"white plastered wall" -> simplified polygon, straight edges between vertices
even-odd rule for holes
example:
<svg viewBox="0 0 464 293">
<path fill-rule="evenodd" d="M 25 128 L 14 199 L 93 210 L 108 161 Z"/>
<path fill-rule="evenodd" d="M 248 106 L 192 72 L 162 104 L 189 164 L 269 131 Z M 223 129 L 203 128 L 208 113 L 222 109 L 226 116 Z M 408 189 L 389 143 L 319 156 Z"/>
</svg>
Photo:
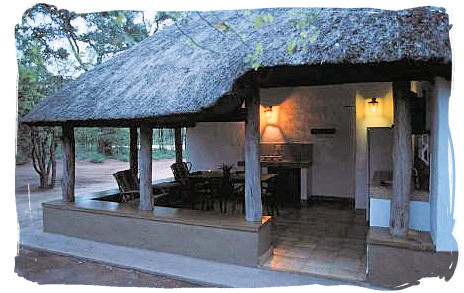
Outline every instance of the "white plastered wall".
<svg viewBox="0 0 464 293">
<path fill-rule="evenodd" d="M 451 93 L 451 82 L 441 78 L 435 78 L 433 97 L 433 114 L 431 134 L 431 150 L 430 215 L 430 232 L 437 251 L 458 251 L 457 243 L 452 234 L 455 222 L 453 217 L 454 211 L 455 196 L 454 191 L 454 151 L 449 124 L 449 101 Z"/>
</svg>

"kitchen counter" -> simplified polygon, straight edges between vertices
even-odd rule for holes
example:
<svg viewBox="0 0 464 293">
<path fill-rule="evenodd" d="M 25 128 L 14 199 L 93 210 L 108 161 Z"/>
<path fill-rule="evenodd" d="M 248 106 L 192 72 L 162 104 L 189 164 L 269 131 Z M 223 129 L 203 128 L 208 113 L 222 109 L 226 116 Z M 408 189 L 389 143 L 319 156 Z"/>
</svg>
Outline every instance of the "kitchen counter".
<svg viewBox="0 0 464 293">
<path fill-rule="evenodd" d="M 292 168 L 307 168 L 311 167 L 312 162 L 308 161 L 265 161 L 261 160 L 261 166 L 264 167 L 273 167 Z"/>
</svg>

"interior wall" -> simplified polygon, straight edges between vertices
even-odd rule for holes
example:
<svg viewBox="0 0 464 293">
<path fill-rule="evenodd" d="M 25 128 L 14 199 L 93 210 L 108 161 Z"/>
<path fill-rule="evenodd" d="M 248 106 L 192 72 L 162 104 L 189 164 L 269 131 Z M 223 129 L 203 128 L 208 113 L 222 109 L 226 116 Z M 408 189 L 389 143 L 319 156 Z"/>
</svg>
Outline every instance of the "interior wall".
<svg viewBox="0 0 464 293">
<path fill-rule="evenodd" d="M 223 163 L 237 165 L 237 161 L 244 161 L 244 122 L 222 122 L 220 123 L 197 123 L 195 127 L 187 128 L 187 132 L 185 156 L 188 161 L 192 162 L 192 171 L 203 170 L 211 170 L 218 169 L 219 165 Z"/>
<path fill-rule="evenodd" d="M 313 143 L 313 163 L 311 169 L 312 176 L 311 181 L 311 195 L 343 197 L 353 197 L 354 186 L 353 182 L 354 158 L 353 147 L 354 143 L 352 131 L 354 127 L 354 85 L 333 85 L 329 86 L 321 86 L 272 89 L 262 89 L 260 93 L 262 105 L 271 105 L 278 110 L 278 123 L 267 124 L 266 118 L 262 115 L 261 124 L 262 142 Z M 336 134 L 312 135 L 310 130 L 319 128 L 335 128 Z"/>
<path fill-rule="evenodd" d="M 353 197 L 354 191 L 354 131 L 355 125 L 354 114 L 355 92 L 357 85 L 353 84 L 345 85 L 260 89 L 261 106 L 273 106 L 273 119 L 267 119 L 264 114 L 264 107 L 260 109 L 261 142 L 300 143 L 313 143 L 313 157 L 314 161 L 311 172 L 311 189 L 312 195 L 343 197 Z M 221 163 L 236 163 L 244 158 L 243 148 L 244 142 L 244 122 L 235 123 L 198 123 L 196 127 L 187 129 L 187 136 L 186 159 L 192 162 L 195 170 L 215 169 Z M 336 134 L 315 135 L 311 133 L 312 128 L 336 128 Z"/>
<path fill-rule="evenodd" d="M 367 128 L 372 127 L 391 127 L 393 123 L 393 106 L 392 87 L 391 83 L 384 82 L 382 83 L 362 83 L 356 84 L 356 91 L 355 95 L 356 103 L 356 151 L 355 196 L 355 204 L 357 209 L 363 209 L 367 208 L 368 194 L 368 163 L 367 159 L 368 153 Z M 376 113 L 371 113 L 367 104 L 374 96 L 379 103 Z M 386 144 L 392 144 L 387 141 Z"/>
</svg>

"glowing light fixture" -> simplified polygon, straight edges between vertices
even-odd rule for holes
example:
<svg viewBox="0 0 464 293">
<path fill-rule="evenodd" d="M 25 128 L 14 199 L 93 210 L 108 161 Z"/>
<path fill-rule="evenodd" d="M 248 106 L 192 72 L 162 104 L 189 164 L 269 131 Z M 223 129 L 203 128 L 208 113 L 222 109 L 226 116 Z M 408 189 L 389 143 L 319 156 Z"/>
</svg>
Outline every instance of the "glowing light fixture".
<svg viewBox="0 0 464 293">
<path fill-rule="evenodd" d="M 264 111 L 265 116 L 267 120 L 271 120 L 273 117 L 273 113 L 272 106 L 265 106 Z"/>
<path fill-rule="evenodd" d="M 371 113 L 376 113 L 378 109 L 378 100 L 377 102 L 376 98 L 371 98 L 371 101 L 368 102 L 369 109 Z"/>
</svg>

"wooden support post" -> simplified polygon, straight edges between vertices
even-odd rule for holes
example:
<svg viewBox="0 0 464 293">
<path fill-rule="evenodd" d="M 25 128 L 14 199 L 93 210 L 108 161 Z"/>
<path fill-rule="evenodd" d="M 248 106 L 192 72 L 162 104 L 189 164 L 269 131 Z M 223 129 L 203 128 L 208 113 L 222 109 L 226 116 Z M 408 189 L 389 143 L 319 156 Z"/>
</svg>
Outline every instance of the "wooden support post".
<svg viewBox="0 0 464 293">
<path fill-rule="evenodd" d="M 75 202 L 75 148 L 74 127 L 64 124 L 62 128 L 62 153 L 63 165 L 62 188 L 62 197 L 63 201 L 70 202 Z"/>
<path fill-rule="evenodd" d="M 153 210 L 152 199 L 153 190 L 152 187 L 152 147 L 153 131 L 151 126 L 146 124 L 142 124 L 140 128 L 140 142 L 141 146 L 140 151 L 139 172 L 140 178 L 140 210 Z"/>
<path fill-rule="evenodd" d="M 247 110 L 245 125 L 245 207 L 246 221 L 250 221 L 254 222 L 261 221 L 262 215 L 261 190 L 261 176 L 260 153 L 260 129 L 259 104 L 260 106 L 259 92 L 259 88 L 253 88 L 246 91 L 245 101 Z"/>
<path fill-rule="evenodd" d="M 176 159 L 176 163 L 182 163 L 183 159 L 182 141 L 181 128 L 175 128 L 175 149 Z"/>
<path fill-rule="evenodd" d="M 390 214 L 390 235 L 397 237 L 405 237 L 409 229 L 409 202 L 412 185 L 412 170 L 413 164 L 411 135 L 410 90 L 410 82 L 393 82 L 393 89 L 394 115 L 394 136 L 392 149 L 393 169 L 392 196 Z"/>
<path fill-rule="evenodd" d="M 131 128 L 130 126 L 130 151 L 129 158 L 130 168 L 134 175 L 138 177 L 138 136 L 137 127 L 132 126 Z"/>
</svg>

